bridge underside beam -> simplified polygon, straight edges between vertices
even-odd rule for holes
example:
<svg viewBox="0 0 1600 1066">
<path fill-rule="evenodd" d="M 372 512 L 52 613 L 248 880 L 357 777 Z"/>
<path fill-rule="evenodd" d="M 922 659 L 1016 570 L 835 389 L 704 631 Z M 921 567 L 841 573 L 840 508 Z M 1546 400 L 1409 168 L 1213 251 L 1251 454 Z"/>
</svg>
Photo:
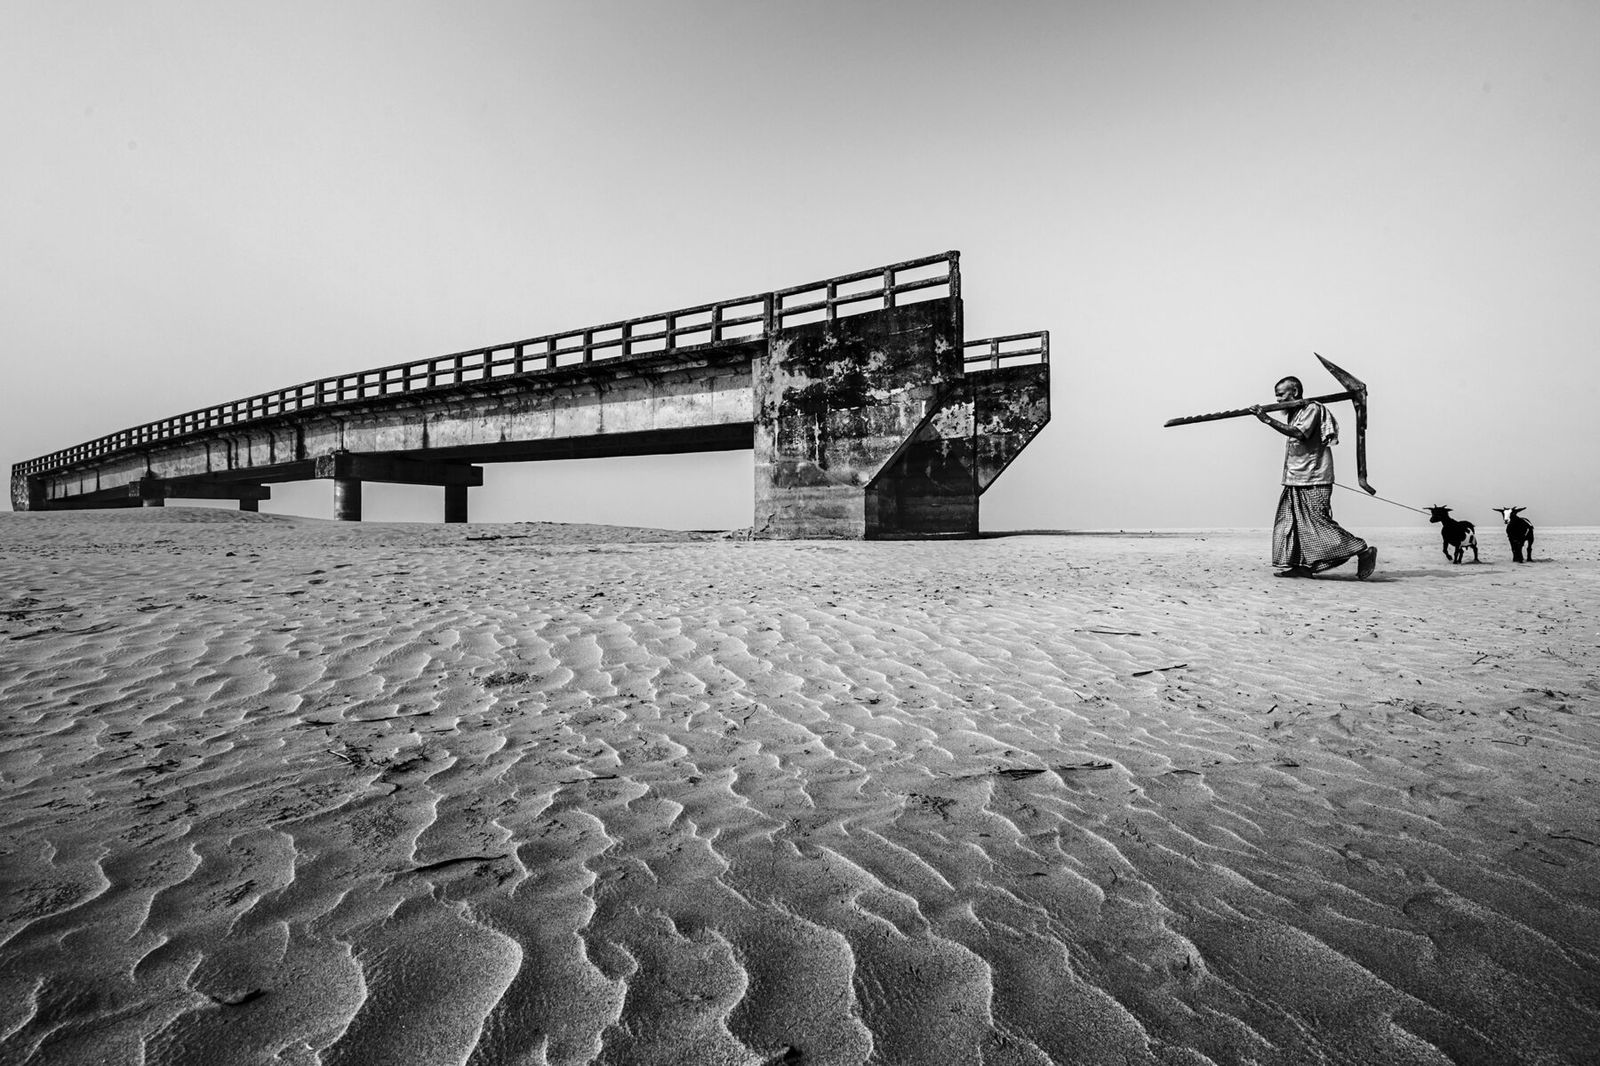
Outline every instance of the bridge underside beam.
<svg viewBox="0 0 1600 1066">
<path fill-rule="evenodd" d="M 748 449 L 754 447 L 754 423 L 746 421 L 681 429 L 607 433 L 587 436 L 505 442 L 497 444 L 480 444 L 454 448 L 432 448 L 425 453 L 429 458 L 478 463 L 518 462 L 621 457 L 645 455 L 680 454 Z"/>
<path fill-rule="evenodd" d="M 482 467 L 465 464 L 384 454 L 339 452 L 313 459 L 314 477 L 407 484 L 447 486 L 455 485 L 477 487 L 483 484 Z"/>
<path fill-rule="evenodd" d="M 166 499 L 203 499 L 238 500 L 242 510 L 257 510 L 259 501 L 270 498 L 271 490 L 259 482 L 231 481 L 209 478 L 166 479 L 154 477 L 145 477 L 132 482 L 47 503 L 45 509 L 78 509 L 163 506 Z"/>
<path fill-rule="evenodd" d="M 46 501 L 37 506 L 30 507 L 31 510 L 65 510 L 137 507 L 143 505 L 143 501 L 136 491 L 131 493 L 128 484 L 111 489 L 77 494 L 61 499 Z"/>
<path fill-rule="evenodd" d="M 271 490 L 264 484 L 236 480 L 230 481 L 211 479 L 169 479 L 147 478 L 133 484 L 139 487 L 136 491 L 153 495 L 157 493 L 168 498 L 185 499 L 230 499 L 244 501 L 259 501 L 271 498 Z"/>
</svg>

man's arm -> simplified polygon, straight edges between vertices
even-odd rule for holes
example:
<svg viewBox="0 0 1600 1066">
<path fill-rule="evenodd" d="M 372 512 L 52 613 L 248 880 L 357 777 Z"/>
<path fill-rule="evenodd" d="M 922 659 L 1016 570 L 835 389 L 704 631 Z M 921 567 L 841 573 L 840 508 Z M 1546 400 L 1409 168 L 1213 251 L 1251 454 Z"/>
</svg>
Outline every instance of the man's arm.
<svg viewBox="0 0 1600 1066">
<path fill-rule="evenodd" d="M 1263 410 L 1261 405 L 1254 405 L 1249 409 L 1261 422 L 1283 435 L 1297 439 L 1303 442 L 1308 442 L 1312 439 L 1315 429 L 1315 419 L 1307 419 L 1304 424 L 1299 424 L 1301 415 L 1306 411 L 1306 405 L 1294 412 L 1293 421 L 1283 422 L 1273 418 Z"/>
</svg>

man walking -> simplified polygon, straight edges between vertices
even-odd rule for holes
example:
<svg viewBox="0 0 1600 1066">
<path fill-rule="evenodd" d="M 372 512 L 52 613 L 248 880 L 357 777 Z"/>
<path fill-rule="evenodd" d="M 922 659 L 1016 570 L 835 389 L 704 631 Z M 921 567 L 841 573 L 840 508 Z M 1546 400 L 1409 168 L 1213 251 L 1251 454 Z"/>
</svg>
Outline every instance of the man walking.
<svg viewBox="0 0 1600 1066">
<path fill-rule="evenodd" d="M 1279 402 L 1300 404 L 1286 411 L 1287 421 L 1274 420 L 1259 404 L 1249 409 L 1260 421 L 1289 438 L 1286 445 L 1282 488 L 1273 530 L 1273 566 L 1279 570 L 1279 577 L 1308 577 L 1356 558 L 1358 565 L 1357 577 L 1365 581 L 1376 568 L 1377 550 L 1338 525 L 1330 512 L 1334 475 L 1332 446 L 1338 440 L 1338 427 L 1331 413 L 1321 403 L 1303 399 L 1303 387 L 1298 377 L 1288 376 L 1278 381 L 1273 390 Z"/>
</svg>

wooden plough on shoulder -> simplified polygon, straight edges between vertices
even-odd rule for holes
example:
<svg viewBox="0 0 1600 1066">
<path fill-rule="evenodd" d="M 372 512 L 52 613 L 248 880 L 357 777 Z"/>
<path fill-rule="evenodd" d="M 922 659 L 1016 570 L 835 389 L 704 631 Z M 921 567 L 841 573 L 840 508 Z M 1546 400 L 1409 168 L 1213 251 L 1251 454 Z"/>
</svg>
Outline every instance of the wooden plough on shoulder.
<svg viewBox="0 0 1600 1066">
<path fill-rule="evenodd" d="M 1260 405 L 1259 410 L 1266 412 L 1292 410 L 1309 401 L 1328 403 L 1351 400 L 1356 410 L 1356 453 L 1359 485 L 1369 494 L 1376 495 L 1376 489 L 1368 483 L 1365 445 L 1368 405 L 1368 390 L 1365 384 L 1334 363 L 1317 354 L 1319 361 L 1346 389 L 1341 392 L 1317 396 L 1294 401 Z M 1175 418 L 1163 423 L 1167 427 L 1232 418 L 1255 414 L 1257 407 L 1237 409 Z"/>
</svg>

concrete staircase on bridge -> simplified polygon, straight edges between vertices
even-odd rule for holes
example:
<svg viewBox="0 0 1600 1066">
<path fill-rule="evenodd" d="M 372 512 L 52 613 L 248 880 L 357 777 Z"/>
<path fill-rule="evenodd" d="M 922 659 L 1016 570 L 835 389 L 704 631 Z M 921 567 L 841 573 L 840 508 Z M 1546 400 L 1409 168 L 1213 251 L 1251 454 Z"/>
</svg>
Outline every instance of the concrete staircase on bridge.
<svg viewBox="0 0 1600 1066">
<path fill-rule="evenodd" d="M 446 522 L 466 522 L 469 488 L 481 486 L 484 463 L 754 448 L 755 459 L 753 534 L 759 537 L 892 537 L 979 532 L 979 498 L 1049 420 L 1049 352 L 1047 332 L 965 341 L 958 253 L 951 252 L 758 295 L 329 378 L 134 427 L 12 467 L 12 502 L 17 510 L 161 505 L 169 498 L 237 499 L 242 510 L 256 510 L 276 481 L 331 480 L 337 519 L 360 520 L 362 484 L 369 481 L 442 486 Z"/>
</svg>

